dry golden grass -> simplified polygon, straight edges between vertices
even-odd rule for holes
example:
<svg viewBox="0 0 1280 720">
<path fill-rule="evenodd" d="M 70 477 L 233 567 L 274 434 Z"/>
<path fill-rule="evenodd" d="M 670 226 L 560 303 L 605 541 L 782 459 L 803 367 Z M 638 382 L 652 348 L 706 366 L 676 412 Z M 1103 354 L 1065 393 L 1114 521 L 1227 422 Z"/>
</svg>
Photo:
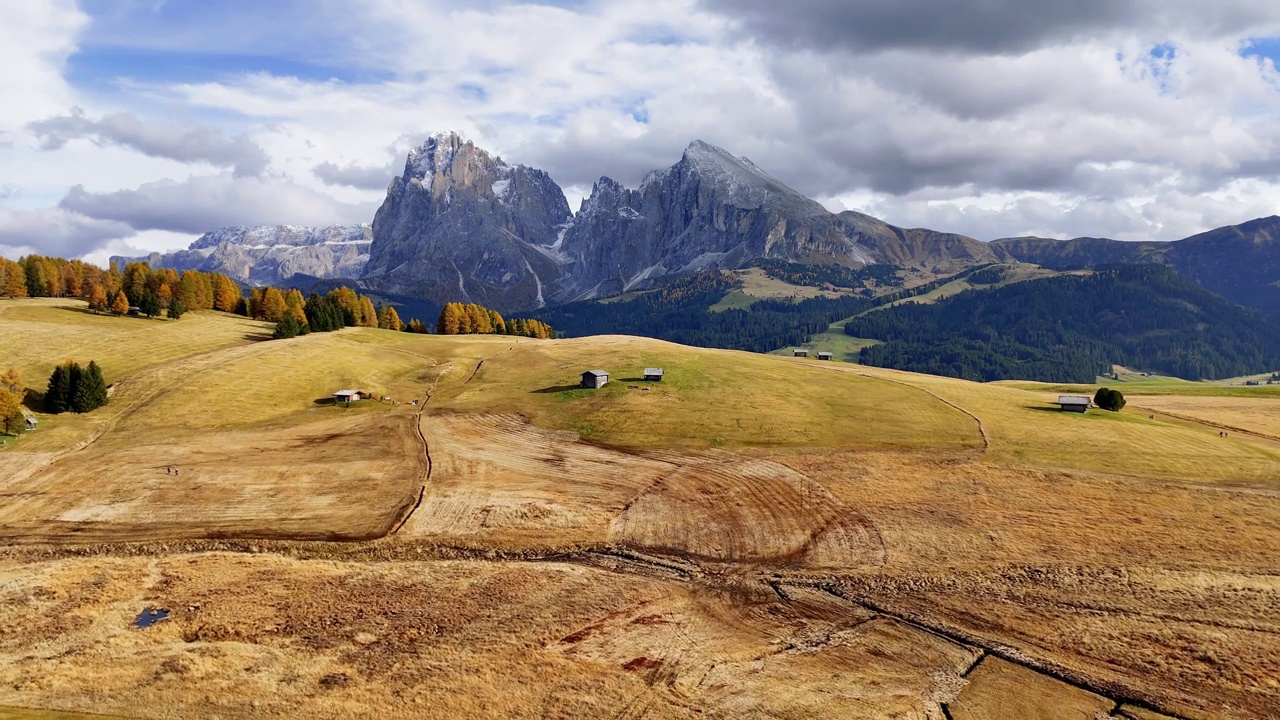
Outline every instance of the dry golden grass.
<svg viewBox="0 0 1280 720">
<path fill-rule="evenodd" d="M 1110 715 L 1114 702 L 1108 699 L 1055 680 L 997 658 L 988 658 L 970 674 L 966 687 L 948 707 L 954 720 L 983 720 L 991 718 L 1018 718 L 1022 720 L 1086 720 Z"/>
<path fill-rule="evenodd" d="M 15 300 L 0 300 L 0 367 L 17 367 L 22 371 L 28 386 L 41 391 L 54 366 L 66 359 L 73 359 L 83 364 L 96 359 L 109 384 L 144 369 L 161 365 L 183 357 L 269 338 L 272 329 L 269 324 L 237 316 L 212 312 L 191 312 L 176 321 L 90 314 L 84 301 L 64 298 L 35 298 Z"/>
<path fill-rule="evenodd" d="M 1133 697 L 1186 717 L 1262 717 L 1280 714 L 1279 588 L 1274 573 L 1280 466 L 1276 444 L 1142 413 L 1070 415 L 1048 410 L 1052 392 L 615 337 L 541 341 L 496 337 L 438 337 L 355 329 L 285 341 L 243 342 L 136 366 L 118 382 L 110 405 L 86 416 L 53 418 L 0 457 L 0 704 L 151 717 L 327 716 L 940 717 L 944 702 L 957 717 L 1096 704 L 1034 670 L 983 663 L 966 684 L 961 676 L 985 647 L 1011 648 L 1030 665 L 1069 674 L 1110 702 Z M 401 402 L 339 408 L 314 402 L 340 387 L 357 387 Z M 104 336 L 95 342 L 123 347 L 133 327 L 110 318 L 74 315 Z M 298 540 L 382 536 L 426 485 L 423 501 L 397 534 L 360 544 Z M 599 392 L 575 389 L 582 369 L 611 369 L 614 381 Z M 147 604 L 175 612 L 145 632 L 127 624 Z M 34 324 L 62 325 L 66 311 L 33 302 Z M 666 367 L 661 385 L 636 381 L 641 367 Z M 210 323 L 244 322 L 209 313 Z"/>
<path fill-rule="evenodd" d="M 1233 430 L 1258 433 L 1274 438 L 1280 438 L 1280 397 L 1215 397 L 1167 395 L 1163 396 L 1134 396 L 1129 403 L 1130 410 L 1149 410 L 1177 417 L 1188 418 Z"/>
<path fill-rule="evenodd" d="M 976 423 L 962 413 L 913 388 L 849 375 L 830 375 L 817 365 L 750 353 L 699 349 L 641 338 L 606 336 L 572 340 L 527 342 L 488 358 L 470 383 L 445 385 L 433 405 L 468 412 L 518 413 L 545 429 L 574 430 L 591 441 L 626 447 L 687 449 L 769 447 L 933 448 L 956 450 L 981 446 Z M 597 367 L 612 371 L 611 382 L 599 391 L 576 389 L 582 371 Z M 663 366 L 667 375 L 662 383 L 645 383 L 638 378 L 644 367 Z"/>
<path fill-rule="evenodd" d="M 1086 414 L 1061 413 L 1052 403 L 1057 394 L 881 369 L 827 364 L 826 368 L 904 383 L 936 394 L 981 418 L 991 445 L 990 458 L 995 461 L 1046 468 L 1075 469 L 1139 476 L 1273 486 L 1280 466 L 1280 452 L 1269 444 L 1260 444 L 1240 438 L 1219 438 L 1216 429 L 1150 419 L 1144 415 L 1093 410 Z"/>
<path fill-rule="evenodd" d="M 721 592 L 677 582 L 602 571 L 563 563 L 445 562 L 361 564 L 295 560 L 271 555 L 198 554 L 158 558 L 98 558 L 0 567 L 0 704 L 39 700 L 50 707 L 144 717 L 550 717 L 646 716 L 651 717 L 799 717 L 827 714 L 861 717 L 911 713 L 938 690 L 939 677 L 967 666 L 973 654 L 913 628 L 868 617 L 853 607 L 817 598 L 784 602 L 772 592 Z M 171 609 L 172 616 L 143 631 L 129 625 L 147 606 Z"/>
</svg>

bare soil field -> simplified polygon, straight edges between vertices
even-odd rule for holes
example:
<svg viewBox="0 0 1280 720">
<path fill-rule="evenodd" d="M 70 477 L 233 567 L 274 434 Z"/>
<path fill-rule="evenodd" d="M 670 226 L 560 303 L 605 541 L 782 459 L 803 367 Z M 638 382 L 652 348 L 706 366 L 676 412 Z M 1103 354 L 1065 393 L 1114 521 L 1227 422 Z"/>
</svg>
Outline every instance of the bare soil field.
<svg viewBox="0 0 1280 720">
<path fill-rule="evenodd" d="M 1144 411 L 1069 415 L 1048 410 L 1052 392 L 616 337 L 543 342 L 503 337 L 438 337 L 355 329 L 268 343 L 245 339 L 238 320 L 209 313 L 220 342 L 123 366 L 110 405 L 86 416 L 42 416 L 41 428 L 0 451 L 0 707 L 0 718 L 26 708 L 131 717 L 587 717 L 1228 718 L 1280 717 L 1280 447 L 1264 437 L 1271 416 L 1258 406 L 1181 406 L 1196 422 Z M 18 342 L 67 324 L 108 348 L 148 342 L 131 325 L 34 300 L 0 309 L 0 335 Z M 325 399 L 343 386 L 391 399 L 336 408 Z M 596 366 L 615 373 L 602 391 L 576 389 L 578 373 Z M 1230 418 L 1260 434 L 1220 437 L 1211 420 Z M 666 367 L 662 384 L 639 381 L 641 367 Z M 0 368 L 18 357 L 4 344 Z M 24 369 L 46 361 L 22 355 Z"/>
<path fill-rule="evenodd" d="M 44 543 L 129 542 L 207 537 L 256 537 L 310 539 L 371 539 L 385 535 L 416 500 L 426 469 L 411 417 L 355 415 L 281 429 L 220 432 L 216 444 L 200 433 L 176 433 L 163 441 L 109 436 L 87 448 L 56 461 L 22 481 L 5 483 L 0 494 L 0 543 Z"/>
</svg>

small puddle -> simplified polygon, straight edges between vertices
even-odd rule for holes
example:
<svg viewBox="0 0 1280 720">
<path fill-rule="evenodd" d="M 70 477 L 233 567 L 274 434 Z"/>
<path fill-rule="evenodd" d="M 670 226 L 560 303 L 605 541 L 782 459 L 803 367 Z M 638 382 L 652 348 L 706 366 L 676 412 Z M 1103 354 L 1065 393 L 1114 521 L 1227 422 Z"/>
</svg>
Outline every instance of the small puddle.
<svg viewBox="0 0 1280 720">
<path fill-rule="evenodd" d="M 144 629 L 162 620 L 166 619 L 169 615 L 169 610 L 147 607 L 140 612 L 133 623 L 135 627 Z"/>
</svg>

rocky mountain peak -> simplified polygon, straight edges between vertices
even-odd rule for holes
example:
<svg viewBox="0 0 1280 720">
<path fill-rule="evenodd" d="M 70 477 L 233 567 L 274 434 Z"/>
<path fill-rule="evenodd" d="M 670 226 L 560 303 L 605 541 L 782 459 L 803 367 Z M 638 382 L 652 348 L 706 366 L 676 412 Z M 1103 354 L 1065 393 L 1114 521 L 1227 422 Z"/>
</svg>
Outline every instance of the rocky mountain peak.
<svg viewBox="0 0 1280 720">
<path fill-rule="evenodd" d="M 726 150 L 701 140 L 695 140 L 685 150 L 680 161 L 673 169 L 682 174 L 696 177 L 712 186 L 725 196 L 725 200 L 740 208 L 753 208 L 768 207 L 792 214 L 813 217 L 829 215 L 828 211 L 818 203 L 792 189 L 757 166 L 747 158 L 734 156 Z"/>
</svg>

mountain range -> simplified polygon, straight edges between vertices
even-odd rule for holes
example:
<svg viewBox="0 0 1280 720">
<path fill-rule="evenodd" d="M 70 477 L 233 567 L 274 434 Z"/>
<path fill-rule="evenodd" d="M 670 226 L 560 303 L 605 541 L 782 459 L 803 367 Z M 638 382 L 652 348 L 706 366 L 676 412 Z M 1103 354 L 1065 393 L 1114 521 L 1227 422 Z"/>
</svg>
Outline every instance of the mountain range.
<svg viewBox="0 0 1280 720">
<path fill-rule="evenodd" d="M 926 268 L 938 275 L 992 262 L 1029 262 L 1061 270 L 1121 263 L 1158 263 L 1236 302 L 1280 314 L 1280 217 L 1264 218 L 1171 242 L 1124 242 L 1099 238 L 1006 238 L 990 242 L 928 229 L 903 229 L 853 210 L 835 214 L 789 187 L 747 159 L 701 141 L 692 142 L 673 166 L 652 172 L 634 190 L 603 176 L 574 214 L 561 189 L 544 170 L 510 164 L 452 133 L 439 133 L 409 153 L 402 174 L 392 179 L 371 226 L 227 228 L 206 234 L 185 251 L 143 258 L 158 266 L 222 271 L 250 285 L 281 284 L 297 273 L 326 279 L 345 278 L 367 289 L 441 304 L 456 300 L 480 303 L 510 313 L 648 288 L 668 277 L 709 269 L 743 268 L 761 258 L 855 267 L 871 264 Z"/>
</svg>

